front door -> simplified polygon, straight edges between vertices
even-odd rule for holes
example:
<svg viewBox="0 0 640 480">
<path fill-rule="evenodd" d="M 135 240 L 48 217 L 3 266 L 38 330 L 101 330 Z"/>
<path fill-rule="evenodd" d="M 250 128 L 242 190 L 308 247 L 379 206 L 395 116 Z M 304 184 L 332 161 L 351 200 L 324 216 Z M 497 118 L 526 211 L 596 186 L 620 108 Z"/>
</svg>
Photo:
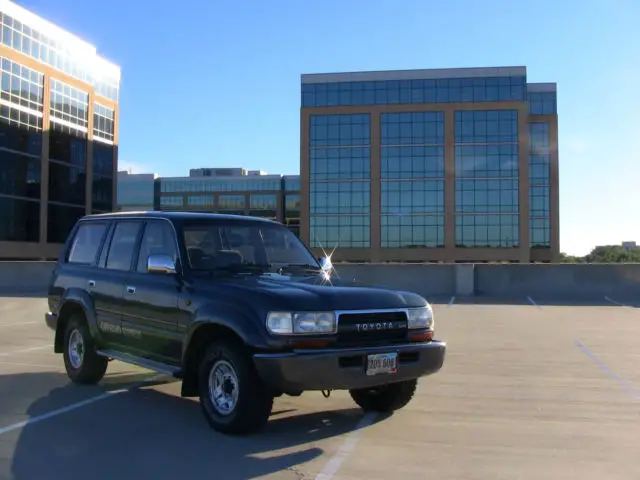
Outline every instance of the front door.
<svg viewBox="0 0 640 480">
<path fill-rule="evenodd" d="M 179 309 L 182 286 L 177 274 L 151 273 L 147 271 L 148 259 L 150 255 L 166 255 L 172 258 L 175 264 L 178 265 L 178 251 L 173 227 L 169 221 L 162 219 L 151 219 L 146 222 L 140 246 L 136 256 L 134 267 L 125 280 L 122 324 L 123 334 L 128 348 L 132 353 L 166 363 L 179 364 L 181 356 L 182 338 L 177 329 L 182 317 L 188 316 L 188 312 Z"/>
</svg>

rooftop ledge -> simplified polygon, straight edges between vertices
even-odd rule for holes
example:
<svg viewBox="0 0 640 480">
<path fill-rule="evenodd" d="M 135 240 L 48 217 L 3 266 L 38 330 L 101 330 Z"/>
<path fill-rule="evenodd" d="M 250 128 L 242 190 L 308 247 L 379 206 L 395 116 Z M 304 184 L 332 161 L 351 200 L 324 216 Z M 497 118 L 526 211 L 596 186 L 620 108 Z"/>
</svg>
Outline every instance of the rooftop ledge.
<svg viewBox="0 0 640 480">
<path fill-rule="evenodd" d="M 96 47 L 73 34 L 48 21 L 19 5 L 9 0 L 0 0 L 0 11 L 25 24 L 37 31 L 63 43 L 70 54 L 77 58 L 85 58 L 88 63 L 94 63 L 96 69 L 103 72 L 120 79 L 121 71 L 119 66 L 98 55 Z"/>
</svg>

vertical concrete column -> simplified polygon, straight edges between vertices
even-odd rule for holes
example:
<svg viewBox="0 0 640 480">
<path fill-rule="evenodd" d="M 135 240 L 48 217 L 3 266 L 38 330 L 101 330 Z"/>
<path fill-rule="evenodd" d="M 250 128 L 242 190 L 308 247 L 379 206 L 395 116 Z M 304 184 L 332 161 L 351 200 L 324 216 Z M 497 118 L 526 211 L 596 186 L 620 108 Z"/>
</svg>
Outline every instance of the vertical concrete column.
<svg viewBox="0 0 640 480">
<path fill-rule="evenodd" d="M 455 294 L 458 296 L 472 296 L 475 291 L 475 264 L 454 264 L 455 272 Z"/>
<path fill-rule="evenodd" d="M 445 258 L 447 262 L 455 262 L 455 248 L 456 243 L 455 232 L 455 110 L 451 107 L 445 107 L 444 112 L 444 173 L 445 177 L 444 192 L 445 214 L 444 224 L 445 240 Z"/>
<path fill-rule="evenodd" d="M 119 103 L 114 104 L 114 128 L 113 163 L 113 172 L 112 195 L 112 211 L 117 211 L 117 193 L 118 185 L 117 179 L 119 152 Z"/>
<path fill-rule="evenodd" d="M 47 244 L 48 196 L 49 172 L 49 148 L 50 126 L 50 74 L 44 73 L 43 98 L 43 122 L 40 173 L 40 178 L 41 186 L 40 191 L 39 234 L 40 244 L 43 248 Z M 41 251 L 46 250 L 41 247 Z"/>
<path fill-rule="evenodd" d="M 310 238 L 310 150 L 310 114 L 302 109 L 300 124 L 301 131 L 300 132 L 300 237 L 303 242 L 309 246 L 311 245 Z"/>
<path fill-rule="evenodd" d="M 550 199 L 550 236 L 551 258 L 554 263 L 560 260 L 560 233 L 559 229 L 560 225 L 559 218 L 559 159 L 558 136 L 558 117 L 555 115 L 549 119 L 549 132 L 550 166 L 549 191 Z"/>
<path fill-rule="evenodd" d="M 370 240 L 371 262 L 379 262 L 381 258 L 381 173 L 380 146 L 380 113 L 375 111 L 370 113 Z"/>
<path fill-rule="evenodd" d="M 87 215 L 92 214 L 93 186 L 93 137 L 94 115 L 94 96 L 93 92 L 89 92 L 88 99 L 88 123 L 86 157 L 85 163 L 86 179 L 85 191 L 86 195 L 85 210 Z"/>
<path fill-rule="evenodd" d="M 519 208 L 519 245 L 518 258 L 519 262 L 529 263 L 530 259 L 530 224 L 529 187 L 530 183 L 529 178 L 529 146 L 530 148 L 529 133 L 528 104 L 525 101 L 518 108 L 518 148 L 519 160 L 518 164 Z"/>
</svg>

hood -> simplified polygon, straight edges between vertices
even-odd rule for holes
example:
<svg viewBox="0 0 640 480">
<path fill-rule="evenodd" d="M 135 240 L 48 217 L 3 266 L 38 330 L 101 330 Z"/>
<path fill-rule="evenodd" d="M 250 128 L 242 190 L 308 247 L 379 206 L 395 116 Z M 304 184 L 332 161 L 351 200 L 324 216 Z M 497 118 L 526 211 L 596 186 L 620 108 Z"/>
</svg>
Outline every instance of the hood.
<svg viewBox="0 0 640 480">
<path fill-rule="evenodd" d="M 404 308 L 425 306 L 426 300 L 416 293 L 372 287 L 331 278 L 331 284 L 319 275 L 299 276 L 292 276 L 272 274 L 240 276 L 210 280 L 201 279 L 198 283 L 203 282 L 206 289 L 210 288 L 220 295 L 224 295 L 226 301 L 259 302 L 264 309 L 297 311 L 328 310 L 379 309 Z"/>
</svg>

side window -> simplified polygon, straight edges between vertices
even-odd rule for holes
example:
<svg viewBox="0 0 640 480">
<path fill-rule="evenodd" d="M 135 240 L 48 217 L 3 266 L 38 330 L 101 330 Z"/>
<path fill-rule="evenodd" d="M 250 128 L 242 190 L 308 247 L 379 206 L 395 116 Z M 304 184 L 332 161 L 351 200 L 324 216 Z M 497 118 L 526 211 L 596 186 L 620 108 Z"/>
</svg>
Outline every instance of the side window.
<svg viewBox="0 0 640 480">
<path fill-rule="evenodd" d="M 144 274 L 147 270 L 147 263 L 149 255 L 169 255 L 176 263 L 177 257 L 177 248 L 175 242 L 175 236 L 171 227 L 166 221 L 152 221 L 147 224 L 143 236 L 139 251 L 138 260 L 137 271 Z"/>
<path fill-rule="evenodd" d="M 67 255 L 66 262 L 74 264 L 92 264 L 95 259 L 103 237 L 108 225 L 103 223 L 87 222 L 80 225 L 73 240 Z"/>
<path fill-rule="evenodd" d="M 116 226 L 111 242 L 106 262 L 106 268 L 108 269 L 129 271 L 132 259 L 134 253 L 135 243 L 142 224 L 141 222 L 120 221 Z"/>
</svg>

